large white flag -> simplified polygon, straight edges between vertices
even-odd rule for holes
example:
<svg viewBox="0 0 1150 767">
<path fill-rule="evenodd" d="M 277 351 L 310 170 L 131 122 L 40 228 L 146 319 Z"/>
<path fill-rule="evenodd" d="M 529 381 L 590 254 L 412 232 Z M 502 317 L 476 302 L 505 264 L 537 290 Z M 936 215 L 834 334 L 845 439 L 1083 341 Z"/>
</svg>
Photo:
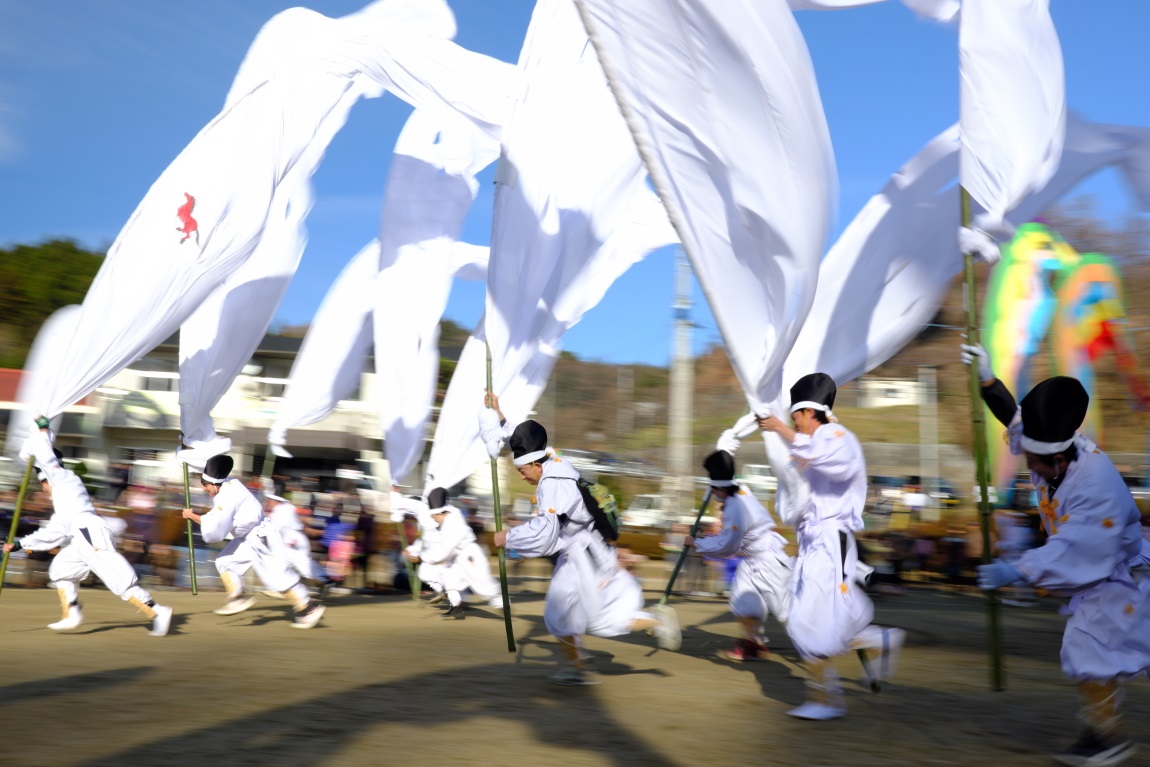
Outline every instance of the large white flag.
<svg viewBox="0 0 1150 767">
<path fill-rule="evenodd" d="M 1027 194 L 1043 187 L 1056 171 L 1062 151 L 1066 122 L 1065 81 L 1060 43 L 1049 12 L 1049 0 L 964 0 L 959 27 L 960 73 L 961 183 L 983 210 L 975 225 L 990 232 L 1001 231 L 1004 217 Z"/>
<path fill-rule="evenodd" d="M 16 397 L 20 407 L 11 411 L 6 430 L 7 435 L 5 453 L 10 457 L 16 457 L 28 436 L 32 423 L 42 412 L 36 409 L 39 394 L 57 374 L 63 360 L 62 355 L 68 341 L 74 332 L 80 315 L 80 305 L 67 305 L 57 310 L 44 321 L 29 350 L 21 375 Z M 53 418 L 53 427 L 57 426 L 60 418 Z"/>
<path fill-rule="evenodd" d="M 288 429 L 308 425 L 321 420 L 334 411 L 340 401 L 350 396 L 359 386 L 373 339 L 371 319 L 374 307 L 379 258 L 379 241 L 374 240 L 358 252 L 344 268 L 325 296 L 310 326 L 294 362 L 276 419 L 268 434 L 269 445 L 278 456 L 291 457 L 285 449 Z"/>
<path fill-rule="evenodd" d="M 457 238 L 478 190 L 477 174 L 499 156 L 499 143 L 455 115 L 418 109 L 408 120 L 399 136 L 391 163 L 382 211 L 380 234 L 381 250 L 374 314 L 375 340 L 376 394 L 386 457 L 394 480 L 404 479 L 422 455 L 425 425 L 434 402 L 439 368 L 439 326 L 459 264 L 454 262 L 461 251 Z M 505 77 L 486 86 L 509 94 L 516 68 L 508 64 Z M 482 259 L 481 277 L 486 275 L 487 248 L 469 251 Z"/>
<path fill-rule="evenodd" d="M 670 224 L 664 207 L 655 195 L 643 188 L 628 207 L 626 216 L 586 266 L 558 296 L 551 313 L 535 341 L 518 349 L 514 364 L 514 377 L 498 392 L 505 415 L 514 422 L 524 418 L 537 401 L 545 388 L 560 351 L 563 337 L 591 309 L 598 304 L 611 285 L 631 266 L 653 251 L 677 242 L 677 236 Z M 478 412 L 482 405 L 482 393 L 486 386 L 486 351 L 481 330 L 467 341 L 451 380 L 438 421 L 426 478 L 426 488 L 453 486 L 471 473 L 488 458 L 478 427 Z"/>
<path fill-rule="evenodd" d="M 605 79 L 604 73 L 571 0 L 541 0 L 535 7 L 519 60 L 524 84 L 511 118 L 504 130 L 500 163 L 497 173 L 484 331 L 492 352 L 494 390 L 503 395 L 534 357 L 538 343 L 555 319 L 564 295 L 579 295 L 590 264 L 611 233 L 631 214 L 629 206 L 646 189 L 641 160 Z M 522 419 L 530 406 L 510 393 L 503 402 L 506 415 Z M 481 408 L 482 398 L 477 395 L 472 413 Z"/>
<path fill-rule="evenodd" d="M 290 9 L 270 22 L 291 32 L 290 42 L 265 48 L 284 55 L 281 61 L 262 60 L 240 70 L 241 87 L 234 89 L 223 111 L 195 137 L 152 186 L 112 246 L 86 297 L 76 332 L 66 350 L 64 367 L 39 401 L 38 411 L 53 416 L 171 335 L 202 302 L 247 260 L 261 239 L 273 198 L 280 185 L 311 173 L 300 164 L 319 159 L 307 149 L 320 127 L 360 78 L 416 104 L 458 109 L 486 130 L 496 130 L 499 119 L 484 111 L 491 105 L 473 100 L 476 89 L 501 62 L 460 49 L 447 39 L 455 32 L 454 20 L 443 0 L 380 0 L 358 13 L 334 20 L 304 9 Z"/>
<path fill-rule="evenodd" d="M 870 199 L 841 235 L 822 262 L 815 301 L 784 368 L 782 393 L 773 409 L 783 416 L 789 411 L 788 389 L 799 377 L 816 371 L 828 373 L 841 386 L 888 360 L 913 339 L 936 314 L 951 281 L 963 268 L 961 256 L 953 246 L 953 232 L 959 221 L 959 194 L 954 182 L 958 172 L 960 148 L 959 129 L 955 124 L 931 140 L 921 151 L 894 174 L 882 190 Z M 1053 178 L 1041 189 L 1024 197 L 1007 218 L 1016 225 L 1026 222 L 1087 177 L 1106 166 L 1150 167 L 1150 129 L 1089 123 L 1070 115 L 1062 161 Z M 780 475 L 782 488 L 794 488 L 793 477 L 785 469 L 788 460 L 780 439 L 766 434 L 768 454 Z M 785 516 L 786 490 L 780 496 L 780 510 Z M 1150 210 L 1150 198 L 1142 198 L 1141 205 Z"/>
<path fill-rule="evenodd" d="M 779 392 L 781 370 L 812 301 L 837 185 L 829 135 L 808 50 L 785 0 L 731 0 L 721 3 L 687 0 L 616 3 L 606 0 L 576 0 L 658 190 L 668 209 L 721 331 L 732 365 L 753 409 L 761 413 Z"/>
</svg>

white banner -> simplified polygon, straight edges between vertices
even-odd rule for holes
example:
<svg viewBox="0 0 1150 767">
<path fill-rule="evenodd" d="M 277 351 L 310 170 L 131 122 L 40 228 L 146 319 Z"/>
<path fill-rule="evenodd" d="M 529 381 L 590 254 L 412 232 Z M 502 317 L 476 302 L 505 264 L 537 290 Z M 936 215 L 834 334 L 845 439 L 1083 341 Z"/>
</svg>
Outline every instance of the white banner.
<svg viewBox="0 0 1150 767">
<path fill-rule="evenodd" d="M 373 338 L 371 319 L 374 306 L 379 258 L 379 242 L 375 239 L 356 254 L 344 268 L 325 296 L 310 326 L 294 362 L 276 419 L 268 434 L 269 444 L 277 455 L 290 457 L 285 448 L 288 430 L 320 421 L 332 412 L 340 401 L 350 396 L 359 385 Z"/>
<path fill-rule="evenodd" d="M 696 0 L 656 0 L 619 4 L 604 0 L 576 0 L 658 190 L 668 209 L 718 324 L 732 365 L 753 409 L 760 412 L 778 395 L 782 368 L 812 301 L 837 185 L 829 135 L 808 51 L 785 0 L 731 0 L 719 4 Z"/>
<path fill-rule="evenodd" d="M 455 33 L 454 19 L 442 0 L 380 0 L 358 13 L 334 20 L 305 9 L 292 9 L 273 18 L 257 38 L 259 59 L 242 67 L 225 109 L 195 137 L 152 186 L 112 246 L 85 299 L 76 332 L 64 355 L 65 363 L 55 381 L 42 393 L 37 410 L 53 416 L 167 338 L 250 256 L 260 240 L 275 193 L 282 184 L 310 176 L 320 156 L 306 150 L 334 109 L 344 107 L 349 90 L 360 87 L 377 95 L 386 88 L 413 104 L 456 109 L 491 131 L 500 119 L 487 111 L 492 105 L 475 99 L 476 86 L 504 64 L 464 50 L 445 39 Z"/>
<path fill-rule="evenodd" d="M 631 266 L 653 251 L 678 242 L 659 198 L 644 188 L 630 206 L 625 219 L 594 256 L 583 271 L 557 299 L 551 315 L 536 341 L 518 349 L 514 362 L 515 376 L 499 394 L 503 411 L 512 423 L 525 418 L 545 389 L 567 331 L 581 320 L 584 314 L 598 304 L 611 285 Z M 428 467 L 426 490 L 437 486 L 450 487 L 468 476 L 488 458 L 479 432 L 478 417 L 486 384 L 486 350 L 481 331 L 469 339 L 458 362 L 442 406 Z"/>
<path fill-rule="evenodd" d="M 1057 169 L 1064 140 L 1066 121 L 1065 79 L 1060 44 L 1049 11 L 1049 0 L 964 0 L 959 27 L 960 73 L 961 183 L 984 212 L 976 222 L 979 228 L 998 233 L 1007 214 L 1025 195 L 1044 186 Z"/>
<path fill-rule="evenodd" d="M 380 227 L 381 251 L 374 314 L 376 397 L 386 456 L 393 480 L 403 481 L 422 455 L 425 427 L 435 396 L 439 367 L 439 327 L 457 271 L 482 279 L 486 274 L 487 249 L 465 248 L 456 241 L 478 190 L 477 174 L 499 156 L 499 144 L 459 117 L 432 110 L 417 110 L 407 121 L 394 149 L 386 188 Z M 506 64 L 507 76 L 486 86 L 510 93 L 516 68 Z M 483 267 L 456 263 L 461 254 L 473 256 Z"/>
</svg>

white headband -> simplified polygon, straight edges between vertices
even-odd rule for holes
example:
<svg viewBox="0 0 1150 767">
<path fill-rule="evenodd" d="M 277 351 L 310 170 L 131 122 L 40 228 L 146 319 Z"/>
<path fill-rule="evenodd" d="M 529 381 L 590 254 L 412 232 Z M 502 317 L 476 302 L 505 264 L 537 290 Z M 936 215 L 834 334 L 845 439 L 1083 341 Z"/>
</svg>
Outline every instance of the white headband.
<svg viewBox="0 0 1150 767">
<path fill-rule="evenodd" d="M 221 484 L 227 480 L 227 477 L 220 479 L 215 478 L 210 476 L 205 473 L 201 473 L 201 481 L 213 484 Z"/>
<path fill-rule="evenodd" d="M 538 450 L 540 451 L 531 452 L 515 458 L 513 462 L 515 466 L 519 466 L 535 462 L 547 456 L 547 450 Z"/>
<path fill-rule="evenodd" d="M 1023 435 L 1020 440 L 1020 446 L 1024 451 L 1041 455 L 1052 455 L 1062 451 L 1075 442 L 1076 435 L 1067 440 L 1058 442 L 1044 442 L 1033 439 Z"/>
<path fill-rule="evenodd" d="M 719 488 L 736 486 L 738 483 L 733 480 L 710 480 L 709 484 L 713 487 L 719 487 Z"/>
<path fill-rule="evenodd" d="M 790 410 L 791 414 L 800 409 L 811 409 L 826 412 L 830 412 L 830 408 L 823 404 L 811 401 L 802 401 L 791 406 Z"/>
</svg>

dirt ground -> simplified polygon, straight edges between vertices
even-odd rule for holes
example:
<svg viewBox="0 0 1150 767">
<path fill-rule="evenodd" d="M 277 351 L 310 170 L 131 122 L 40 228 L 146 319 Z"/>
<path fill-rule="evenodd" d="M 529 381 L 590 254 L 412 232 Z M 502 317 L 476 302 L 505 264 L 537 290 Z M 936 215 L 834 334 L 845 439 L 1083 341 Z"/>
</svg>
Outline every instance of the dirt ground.
<svg viewBox="0 0 1150 767">
<path fill-rule="evenodd" d="M 293 767 L 379 765 L 784 765 L 788 766 L 949 765 L 1050 765 L 1048 754 L 1070 742 L 1078 732 L 1073 686 L 1058 673 L 1058 650 L 1063 622 L 1053 601 L 1031 609 L 1004 608 L 1009 690 L 988 692 L 983 601 L 977 597 L 924 589 L 876 602 L 877 620 L 909 631 L 899 675 L 877 696 L 866 690 L 855 658 L 838 663 L 848 691 L 849 715 L 831 723 L 802 722 L 784 715 L 804 697 L 794 652 L 777 623 L 767 628 L 777 652 L 771 662 L 737 665 L 715 657 L 737 632 L 722 598 L 675 599 L 685 632 L 682 652 L 656 651 L 646 635 L 588 640 L 601 685 L 570 689 L 549 684 L 559 651 L 541 625 L 543 577 L 511 580 L 517 654 L 509 654 L 500 614 L 478 606 L 457 622 L 404 596 L 335 596 L 320 628 L 302 632 L 289 627 L 285 603 L 263 598 L 250 612 L 224 618 L 210 612 L 223 601 L 219 592 L 156 592 L 157 599 L 177 609 L 171 636 L 148 637 L 142 616 L 101 588 L 82 590 L 86 624 L 75 632 L 55 633 L 44 626 L 59 616 L 55 594 L 45 589 L 6 588 L 0 600 L 3 679 L 0 688 L 0 766 L 71 767 L 282 765 Z M 1150 741 L 1150 686 L 1140 680 L 1129 687 L 1127 727 Z M 646 581 L 648 600 L 656 599 L 660 573 Z M 1150 766 L 1148 746 L 1129 765 Z"/>
</svg>

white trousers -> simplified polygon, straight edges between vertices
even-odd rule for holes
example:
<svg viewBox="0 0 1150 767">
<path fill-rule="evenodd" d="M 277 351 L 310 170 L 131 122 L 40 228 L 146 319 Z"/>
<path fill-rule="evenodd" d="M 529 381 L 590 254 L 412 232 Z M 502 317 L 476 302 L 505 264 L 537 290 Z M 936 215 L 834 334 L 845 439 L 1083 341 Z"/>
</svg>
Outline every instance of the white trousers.
<svg viewBox="0 0 1150 767">
<path fill-rule="evenodd" d="M 254 568 L 258 577 L 268 589 L 281 593 L 287 591 L 300 582 L 300 576 L 284 557 L 275 556 L 264 540 L 253 531 L 246 536 L 232 539 L 217 555 L 215 565 L 220 574 L 229 573 L 235 577 L 237 583 L 243 584 L 243 577 L 249 569 Z M 274 531 L 269 531 L 269 535 L 279 535 Z"/>
<path fill-rule="evenodd" d="M 78 593 L 78 584 L 91 574 L 95 574 L 111 592 L 126 601 L 135 598 L 145 603 L 151 601 L 150 593 L 137 585 L 136 572 L 123 556 L 115 549 L 114 538 L 103 521 L 96 521 L 89 525 L 77 528 L 71 542 L 60 550 L 49 566 L 49 577 L 64 593 L 69 602 L 75 601 Z"/>
</svg>

